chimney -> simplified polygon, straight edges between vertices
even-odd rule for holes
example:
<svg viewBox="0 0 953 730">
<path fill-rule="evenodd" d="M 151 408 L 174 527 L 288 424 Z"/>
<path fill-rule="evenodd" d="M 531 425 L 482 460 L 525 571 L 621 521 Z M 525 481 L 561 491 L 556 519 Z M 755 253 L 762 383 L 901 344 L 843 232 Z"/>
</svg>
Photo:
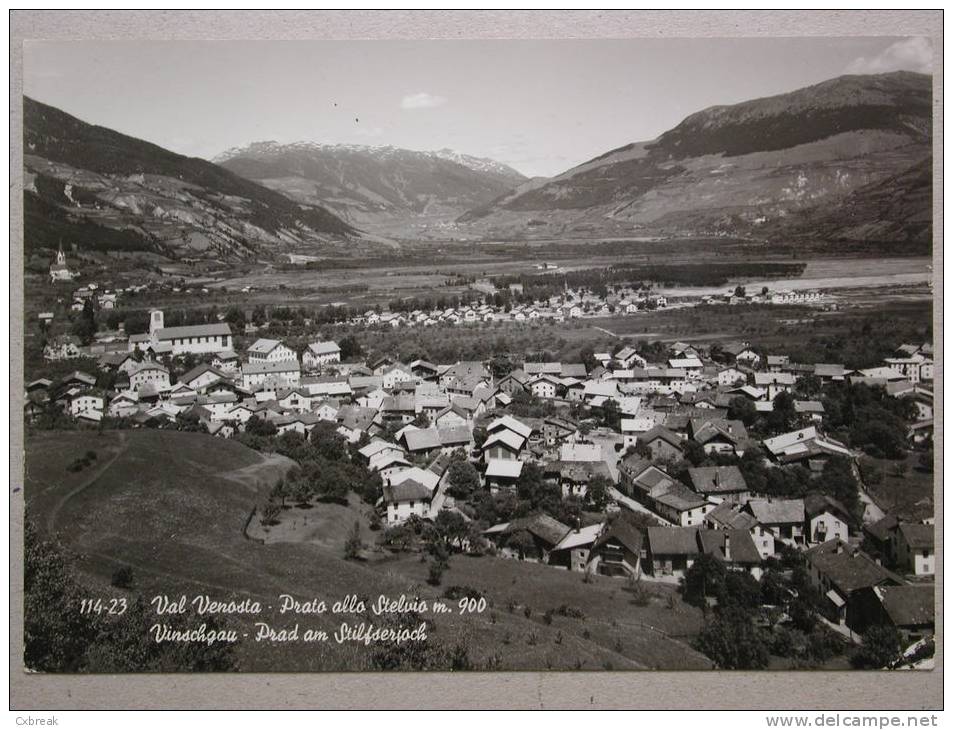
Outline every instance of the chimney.
<svg viewBox="0 0 953 730">
<path fill-rule="evenodd" d="M 724 554 L 726 562 L 731 560 L 730 539 L 729 531 L 725 531 L 724 542 Z"/>
</svg>

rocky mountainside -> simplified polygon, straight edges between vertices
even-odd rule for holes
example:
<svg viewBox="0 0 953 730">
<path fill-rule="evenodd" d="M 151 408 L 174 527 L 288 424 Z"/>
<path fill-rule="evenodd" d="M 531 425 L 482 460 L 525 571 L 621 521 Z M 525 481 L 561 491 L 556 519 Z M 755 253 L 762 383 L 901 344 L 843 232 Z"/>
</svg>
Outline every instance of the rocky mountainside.
<svg viewBox="0 0 953 730">
<path fill-rule="evenodd" d="M 932 79 L 922 74 L 899 72 L 872 76 L 845 76 L 786 94 L 698 111 L 653 141 L 628 144 L 550 179 L 530 182 L 459 218 L 460 225 L 495 235 L 517 235 L 533 232 L 541 236 L 584 234 L 675 235 L 795 235 L 833 240 L 840 237 L 882 240 L 929 240 L 930 171 L 932 156 Z M 850 206 L 852 220 L 844 218 L 844 206 Z"/>
<path fill-rule="evenodd" d="M 151 250 L 173 256 L 210 256 L 220 258 L 267 257 L 285 249 L 306 250 L 352 243 L 357 231 L 318 203 L 304 205 L 204 160 L 182 156 L 157 146 L 103 127 L 88 124 L 60 110 L 24 96 L 24 141 L 25 249 L 55 248 L 61 238 L 64 243 L 95 249 Z"/>
<path fill-rule="evenodd" d="M 311 204 L 320 201 L 353 225 L 391 231 L 397 226 L 439 229 L 468 210 L 485 204 L 522 183 L 526 179 L 514 169 L 490 159 L 474 157 L 446 149 L 422 152 L 387 146 L 340 145 L 305 142 L 282 144 L 275 142 L 257 142 L 244 147 L 231 149 L 214 158 L 215 162 L 237 174 L 266 186 L 303 203 Z"/>
</svg>

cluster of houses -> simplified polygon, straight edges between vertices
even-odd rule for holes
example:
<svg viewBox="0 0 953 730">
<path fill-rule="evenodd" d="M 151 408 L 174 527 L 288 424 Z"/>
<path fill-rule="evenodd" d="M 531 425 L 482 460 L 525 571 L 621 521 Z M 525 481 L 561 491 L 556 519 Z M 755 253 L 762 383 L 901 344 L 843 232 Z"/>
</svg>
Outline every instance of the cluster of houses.
<svg viewBox="0 0 953 730">
<path fill-rule="evenodd" d="M 43 379 L 28 384 L 27 419 L 52 401 L 78 421 L 96 423 L 107 417 L 128 419 L 130 426 L 173 427 L 187 415 L 217 437 L 229 437 L 245 428 L 252 417 L 274 424 L 276 431 L 308 434 L 317 423 L 330 422 L 352 444 L 364 443 L 358 454 L 384 484 L 380 513 L 388 525 L 434 517 L 441 509 L 458 509 L 449 493 L 451 454 L 462 452 L 476 467 L 482 486 L 492 493 L 515 489 L 527 464 L 535 464 L 564 497 L 585 500 L 595 479 L 608 486 L 610 509 L 591 524 L 565 525 L 545 513 L 491 526 L 484 533 L 501 554 L 579 571 L 677 582 L 701 555 L 712 555 L 727 566 L 760 578 L 764 562 L 787 546 L 802 552 L 814 583 L 829 602 L 832 616 L 852 629 L 904 609 L 934 572 L 933 525 L 886 519 L 858 530 L 844 506 L 826 495 L 781 500 L 752 491 L 738 466 L 701 466 L 677 478 L 672 465 L 683 461 L 690 444 L 706 453 L 741 456 L 755 444 L 742 421 L 729 418 L 729 406 L 735 398 L 748 399 L 757 411 L 770 411 L 779 393 L 794 392 L 797 380 L 810 374 L 823 382 L 846 380 L 884 386 L 892 396 L 914 395 L 924 423 L 932 424 L 932 347 L 906 344 L 880 367 L 855 371 L 833 363 L 797 364 L 782 356 L 762 355 L 744 341 L 707 349 L 681 342 L 669 346 L 665 362 L 649 362 L 632 347 L 597 354 L 591 363 L 525 362 L 500 378 L 479 360 L 437 365 L 420 359 L 405 364 L 387 356 L 371 361 L 343 362 L 336 342 L 314 341 L 300 353 L 279 340 L 260 338 L 238 354 L 227 323 L 165 328 L 161 310 L 150 313 L 150 332 L 129 338 L 126 350 L 101 355 L 98 374 L 75 372 L 55 383 Z M 854 456 L 846 446 L 825 433 L 822 402 L 795 399 L 798 428 L 757 442 L 775 468 L 797 463 L 818 474 L 831 457 Z M 515 416 L 515 401 L 526 398 L 553 404 L 552 417 Z M 587 415 L 618 408 L 618 429 L 594 428 Z M 170 367 L 173 357 L 189 353 L 202 362 L 174 379 Z M 639 528 L 610 512 L 625 510 L 653 517 L 653 527 Z"/>
</svg>

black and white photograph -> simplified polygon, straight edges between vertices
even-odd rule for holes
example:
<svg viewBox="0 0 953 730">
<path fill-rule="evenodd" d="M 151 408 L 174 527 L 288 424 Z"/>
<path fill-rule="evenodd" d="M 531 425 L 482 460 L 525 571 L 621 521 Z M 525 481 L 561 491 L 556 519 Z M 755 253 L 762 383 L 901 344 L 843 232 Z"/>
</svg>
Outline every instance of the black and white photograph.
<svg viewBox="0 0 953 730">
<path fill-rule="evenodd" d="M 936 668 L 937 491 L 942 465 L 933 443 L 942 371 L 934 306 L 943 280 L 934 266 L 934 114 L 942 49 L 935 36 L 282 40 L 26 40 L 22 58 L 22 225 L 22 335 L 22 483 L 10 487 L 23 505 L 23 668 L 37 674 L 461 672 L 812 672 L 930 672 Z"/>
</svg>

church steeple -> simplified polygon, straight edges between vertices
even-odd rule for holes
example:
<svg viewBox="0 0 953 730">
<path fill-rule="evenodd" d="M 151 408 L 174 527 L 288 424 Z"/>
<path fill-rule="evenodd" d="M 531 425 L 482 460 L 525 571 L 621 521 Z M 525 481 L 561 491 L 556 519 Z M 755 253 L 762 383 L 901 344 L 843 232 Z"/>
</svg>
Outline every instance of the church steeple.
<svg viewBox="0 0 953 730">
<path fill-rule="evenodd" d="M 56 261 L 57 265 L 66 266 L 66 259 L 65 254 L 62 248 L 62 242 L 60 239 L 58 251 L 56 257 Z"/>
</svg>

